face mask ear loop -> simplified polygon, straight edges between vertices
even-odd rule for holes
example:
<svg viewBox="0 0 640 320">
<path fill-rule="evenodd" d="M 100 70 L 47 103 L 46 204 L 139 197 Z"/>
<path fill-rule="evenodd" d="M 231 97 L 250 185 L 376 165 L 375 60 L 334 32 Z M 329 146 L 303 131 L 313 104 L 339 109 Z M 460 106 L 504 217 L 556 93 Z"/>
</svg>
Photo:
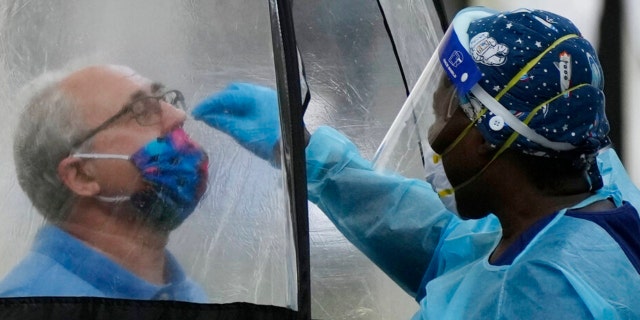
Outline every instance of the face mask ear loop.
<svg viewBox="0 0 640 320">
<path fill-rule="evenodd" d="M 451 189 L 451 193 L 464 187 L 473 181 L 483 173 L 510 145 L 515 141 L 519 134 L 515 132 L 509 137 L 505 143 L 494 155 L 491 159 L 479 172 L 475 174 L 464 182 L 457 186 L 455 186 Z M 476 118 L 472 121 L 471 125 L 475 124 L 487 111 L 487 108 L 483 107 L 481 111 L 478 114 Z M 452 145 L 445 150 L 441 156 L 445 154 L 451 150 L 453 145 L 458 143 L 458 141 L 462 140 L 463 134 L 461 134 Z M 465 136 L 467 131 L 471 128 L 467 127 L 463 132 Z"/>
<path fill-rule="evenodd" d="M 115 159 L 126 160 L 130 160 L 131 157 L 129 155 L 113 154 L 108 154 L 86 153 L 75 153 L 71 155 L 76 158 L 91 159 Z"/>
<path fill-rule="evenodd" d="M 488 109 L 483 108 L 478 114 L 469 124 L 458 136 L 451 145 L 444 150 L 442 154 L 434 154 L 432 159 L 433 163 L 437 164 L 441 160 L 443 156 L 449 153 L 468 133 L 475 124 L 486 111 Z M 445 189 L 437 191 L 437 193 L 440 198 L 444 198 L 453 194 L 454 194 L 455 190 L 461 187 L 453 187 L 451 188 Z M 477 175 L 474 175 L 473 179 Z M 466 184 L 467 182 L 463 183 Z"/>
<path fill-rule="evenodd" d="M 434 157 L 438 156 L 438 162 L 442 157 L 443 156 L 447 154 L 463 139 L 480 118 L 486 111 L 488 109 L 483 109 L 476 117 L 476 118 L 472 120 L 458 136 L 440 155 L 436 154 Z M 433 159 L 436 160 L 435 158 Z"/>
<path fill-rule="evenodd" d="M 111 203 L 118 203 L 126 201 L 128 201 L 132 198 L 129 196 L 116 196 L 112 197 L 102 196 L 96 196 L 96 198 L 104 202 Z"/>
<path fill-rule="evenodd" d="M 84 159 L 112 159 L 125 160 L 129 161 L 131 157 L 127 155 L 115 154 L 108 154 L 86 153 L 75 153 L 71 155 L 74 157 Z M 108 203 L 118 203 L 130 200 L 130 196 L 116 196 L 112 197 L 104 196 L 96 196 L 98 200 Z"/>
<path fill-rule="evenodd" d="M 516 132 L 514 132 L 505 143 L 494 155 L 491 159 L 480 171 L 464 182 L 457 186 L 453 186 L 453 191 L 458 190 L 464 187 L 476 179 L 495 161 L 516 139 L 519 134 Z"/>
</svg>

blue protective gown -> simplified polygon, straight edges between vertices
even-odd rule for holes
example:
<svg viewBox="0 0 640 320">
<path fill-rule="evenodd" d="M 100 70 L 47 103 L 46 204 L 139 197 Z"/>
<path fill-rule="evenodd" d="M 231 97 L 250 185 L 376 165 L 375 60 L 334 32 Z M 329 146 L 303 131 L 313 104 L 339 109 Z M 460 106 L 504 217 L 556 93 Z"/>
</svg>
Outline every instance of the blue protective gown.
<svg viewBox="0 0 640 320">
<path fill-rule="evenodd" d="M 167 270 L 170 275 L 170 283 L 163 285 L 152 284 L 137 276 L 57 227 L 52 225 L 45 225 L 39 232 L 29 253 L 0 283 L 0 297 L 64 296 L 79 296 L 150 300 L 171 300 L 206 303 L 208 299 L 203 289 L 187 277 L 173 256 L 167 252 Z"/>
<path fill-rule="evenodd" d="M 306 151 L 307 161 L 309 199 L 322 209 L 342 233 L 406 291 L 418 300 L 421 308 L 413 319 L 640 319 L 640 220 L 633 204 L 638 205 L 640 193 L 630 181 L 613 150 L 609 150 L 598 157 L 606 187 L 577 207 L 605 198 L 613 199 L 619 207 L 611 211 L 589 214 L 564 209 L 556 213 L 528 233 L 511 261 L 500 265 L 491 265 L 487 259 L 502 235 L 498 219 L 493 215 L 477 220 L 463 220 L 446 210 L 430 186 L 422 181 L 373 171 L 370 163 L 362 158 L 353 144 L 338 132 L 328 127 L 320 127 L 312 136 Z"/>
</svg>

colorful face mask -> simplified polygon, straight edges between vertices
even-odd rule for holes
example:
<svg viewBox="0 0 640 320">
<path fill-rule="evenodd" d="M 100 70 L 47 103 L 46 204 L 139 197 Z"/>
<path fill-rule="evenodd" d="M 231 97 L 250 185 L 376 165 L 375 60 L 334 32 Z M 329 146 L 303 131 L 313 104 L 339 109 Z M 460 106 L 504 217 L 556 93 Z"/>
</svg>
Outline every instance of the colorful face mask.
<svg viewBox="0 0 640 320">
<path fill-rule="evenodd" d="M 121 159 L 131 161 L 140 171 L 148 187 L 129 196 L 119 197 L 99 197 L 102 201 L 113 202 L 129 200 L 137 208 L 156 224 L 164 228 L 173 229 L 180 225 L 195 209 L 206 188 L 208 173 L 208 158 L 204 150 L 188 137 L 182 128 L 177 128 L 165 136 L 160 137 L 150 142 L 130 156 L 113 154 L 77 153 L 72 156 L 79 158 L 102 159 Z"/>
</svg>

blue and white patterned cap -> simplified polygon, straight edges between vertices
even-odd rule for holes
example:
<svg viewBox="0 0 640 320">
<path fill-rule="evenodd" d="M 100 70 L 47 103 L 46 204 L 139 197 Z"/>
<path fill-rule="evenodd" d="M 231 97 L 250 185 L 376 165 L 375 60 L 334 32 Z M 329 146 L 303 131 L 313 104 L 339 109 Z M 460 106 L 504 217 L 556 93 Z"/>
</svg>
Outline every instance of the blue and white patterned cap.
<svg viewBox="0 0 640 320">
<path fill-rule="evenodd" d="M 459 39 L 473 58 L 482 75 L 477 84 L 517 118 L 538 134 L 553 142 L 567 143 L 572 146 L 571 150 L 556 150 L 541 145 L 520 134 L 509 146 L 528 154 L 551 157 L 582 156 L 591 157 L 611 143 L 608 137 L 609 126 L 605 113 L 605 98 L 603 92 L 603 73 L 594 48 L 568 19 L 546 11 L 522 9 L 510 12 L 495 12 L 482 8 L 471 7 L 460 12 L 453 20 L 454 25 L 465 25 L 466 33 Z M 515 131 L 498 115 L 488 111 L 478 120 L 477 127 L 488 141 L 497 146 L 503 146 Z"/>
</svg>

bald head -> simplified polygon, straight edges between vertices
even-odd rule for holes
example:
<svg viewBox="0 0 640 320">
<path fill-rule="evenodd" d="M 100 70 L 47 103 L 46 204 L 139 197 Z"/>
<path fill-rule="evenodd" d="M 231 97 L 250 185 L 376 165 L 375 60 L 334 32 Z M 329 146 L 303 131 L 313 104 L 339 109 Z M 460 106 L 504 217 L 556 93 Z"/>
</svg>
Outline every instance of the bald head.
<svg viewBox="0 0 640 320">
<path fill-rule="evenodd" d="M 94 127 L 112 115 L 118 112 L 120 108 L 124 105 L 139 91 L 141 87 L 147 87 L 151 85 L 151 81 L 141 76 L 129 67 L 116 65 L 98 65 L 87 67 L 74 72 L 65 78 L 60 83 L 60 88 L 64 93 L 73 98 L 79 110 L 77 110 L 85 121 L 88 127 Z"/>
</svg>

